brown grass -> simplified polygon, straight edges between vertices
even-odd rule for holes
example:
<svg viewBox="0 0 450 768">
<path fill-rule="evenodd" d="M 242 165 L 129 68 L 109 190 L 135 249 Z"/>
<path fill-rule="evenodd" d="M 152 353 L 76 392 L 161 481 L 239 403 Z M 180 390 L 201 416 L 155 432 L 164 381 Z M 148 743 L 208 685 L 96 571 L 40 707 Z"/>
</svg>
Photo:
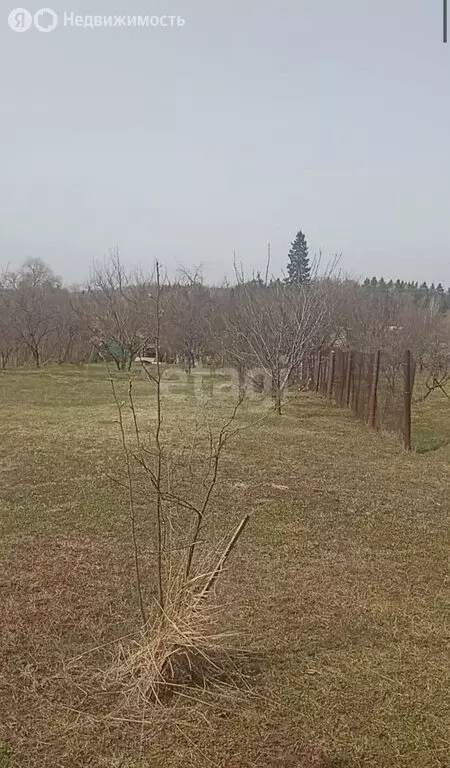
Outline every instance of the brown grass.
<svg viewBox="0 0 450 768">
<path fill-rule="evenodd" d="M 425 768 L 448 766 L 448 578 L 447 561 L 449 444 L 423 453 L 405 454 L 394 437 L 370 431 L 346 412 L 305 393 L 280 419 L 272 417 L 255 431 L 243 431 L 224 458 L 221 492 L 216 500 L 216 530 L 226 534 L 249 507 L 253 518 L 218 589 L 218 610 L 203 634 L 241 632 L 239 640 L 228 639 L 228 679 L 206 684 L 202 674 L 191 676 L 182 692 L 158 707 L 128 701 L 120 671 L 142 647 L 135 631 L 140 619 L 133 582 L 133 556 L 129 538 L 126 492 L 105 475 L 121 480 L 123 468 L 115 411 L 105 370 L 93 367 L 83 370 L 51 369 L 40 372 L 8 372 L 0 376 L 2 415 L 0 430 L 0 600 L 2 623 L 0 646 L 0 766 L 11 768 L 139 767 L 302 768 L 372 767 Z M 171 411 L 165 427 L 171 440 L 187 441 L 195 418 L 194 397 L 177 381 L 170 385 Z M 425 435 L 437 421 L 441 435 L 450 427 L 450 409 L 433 394 L 415 421 Z M 146 498 L 138 499 L 138 525 L 147 590 L 151 591 L 152 532 L 146 521 Z M 140 379 L 135 390 L 143 418 L 151 419 L 147 386 Z M 256 401 L 241 416 L 243 424 L 261 414 L 264 406 Z M 218 416 L 228 406 L 227 391 L 214 403 Z M 246 647 L 246 656 L 234 653 L 235 647 Z M 116 377 L 125 392 L 127 377 Z"/>
</svg>

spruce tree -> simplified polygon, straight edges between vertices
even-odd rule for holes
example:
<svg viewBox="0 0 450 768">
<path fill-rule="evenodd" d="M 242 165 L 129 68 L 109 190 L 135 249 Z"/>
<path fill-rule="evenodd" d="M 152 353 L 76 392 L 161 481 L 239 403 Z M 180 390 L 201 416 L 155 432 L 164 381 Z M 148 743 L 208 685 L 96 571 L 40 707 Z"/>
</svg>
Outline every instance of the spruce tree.
<svg viewBox="0 0 450 768">
<path fill-rule="evenodd" d="M 310 266 L 307 241 L 302 231 L 299 231 L 295 239 L 292 243 L 288 255 L 289 261 L 287 266 L 288 276 L 285 281 L 289 284 L 301 284 L 310 282 Z"/>
<path fill-rule="evenodd" d="M 441 282 L 439 282 L 436 288 L 436 292 L 438 301 L 439 309 L 440 312 L 445 312 L 447 309 L 447 303 L 443 286 Z"/>
</svg>

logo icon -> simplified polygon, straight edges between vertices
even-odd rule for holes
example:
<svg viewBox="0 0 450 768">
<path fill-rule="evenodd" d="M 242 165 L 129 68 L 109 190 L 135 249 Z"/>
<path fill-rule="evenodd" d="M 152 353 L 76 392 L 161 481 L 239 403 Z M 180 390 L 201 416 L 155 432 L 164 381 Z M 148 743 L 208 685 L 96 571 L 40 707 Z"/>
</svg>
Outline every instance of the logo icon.
<svg viewBox="0 0 450 768">
<path fill-rule="evenodd" d="M 31 25 L 32 27 L 33 19 L 32 14 L 26 9 L 20 8 L 16 8 L 9 13 L 8 19 L 8 23 L 11 29 L 16 32 L 24 32 L 30 29 Z"/>
<path fill-rule="evenodd" d="M 58 23 L 58 17 L 55 11 L 49 8 L 44 8 L 39 10 L 35 13 L 33 18 L 34 22 L 34 26 L 41 32 L 45 32 L 45 33 L 53 31 L 56 27 Z"/>
<path fill-rule="evenodd" d="M 8 19 L 8 23 L 11 29 L 16 32 L 24 32 L 29 30 L 33 25 L 38 31 L 46 33 L 53 31 L 56 27 L 58 23 L 58 17 L 56 12 L 49 8 L 42 8 L 32 15 L 29 10 L 22 8 L 16 8 L 9 13 Z"/>
</svg>

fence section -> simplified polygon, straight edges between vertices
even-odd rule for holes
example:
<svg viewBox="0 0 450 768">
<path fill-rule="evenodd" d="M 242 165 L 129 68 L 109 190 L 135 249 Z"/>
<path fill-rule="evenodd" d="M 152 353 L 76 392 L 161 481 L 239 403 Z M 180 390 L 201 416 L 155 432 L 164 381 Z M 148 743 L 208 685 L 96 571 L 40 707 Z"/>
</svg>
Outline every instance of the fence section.
<svg viewBox="0 0 450 768">
<path fill-rule="evenodd" d="M 371 353 L 348 350 L 337 349 L 329 351 L 320 351 L 313 355 L 308 362 L 301 370 L 301 378 L 309 380 L 309 387 L 341 406 L 350 408 L 359 419 L 372 427 L 401 433 L 405 448 L 411 450 L 411 409 L 415 370 L 415 365 L 409 350 L 405 351 L 403 359 L 394 359 L 378 351 Z"/>
</svg>

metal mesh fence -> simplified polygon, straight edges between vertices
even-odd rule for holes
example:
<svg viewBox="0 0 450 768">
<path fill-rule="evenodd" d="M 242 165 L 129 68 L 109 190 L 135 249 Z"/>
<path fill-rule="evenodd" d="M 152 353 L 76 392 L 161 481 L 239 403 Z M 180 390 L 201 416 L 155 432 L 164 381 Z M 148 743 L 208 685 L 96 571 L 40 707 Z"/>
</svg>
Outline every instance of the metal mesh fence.
<svg viewBox="0 0 450 768">
<path fill-rule="evenodd" d="M 397 432 L 402 435 L 406 447 L 410 447 L 411 419 L 411 398 L 414 381 L 415 365 L 409 351 L 405 351 L 403 359 L 395 359 L 380 352 L 369 353 L 336 349 L 331 351 L 323 350 L 314 354 L 301 366 L 300 374 L 303 384 L 327 397 L 341 406 L 350 408 L 359 419 L 375 428 Z"/>
</svg>

